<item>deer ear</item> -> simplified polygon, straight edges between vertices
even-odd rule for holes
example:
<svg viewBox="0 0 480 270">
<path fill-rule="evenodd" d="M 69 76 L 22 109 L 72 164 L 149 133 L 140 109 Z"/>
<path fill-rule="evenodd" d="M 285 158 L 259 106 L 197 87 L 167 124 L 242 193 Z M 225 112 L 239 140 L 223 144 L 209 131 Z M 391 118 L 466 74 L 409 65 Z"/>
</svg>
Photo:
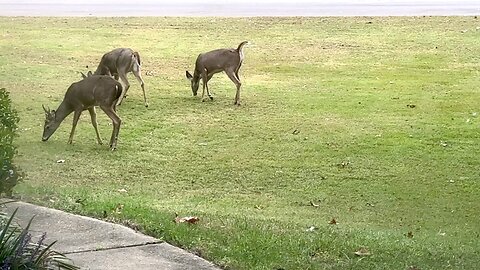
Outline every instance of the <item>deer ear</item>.
<svg viewBox="0 0 480 270">
<path fill-rule="evenodd" d="M 91 71 L 88 71 L 87 76 L 89 77 L 93 75 Z"/>
<path fill-rule="evenodd" d="M 188 72 L 190 71 L 186 71 L 186 75 L 187 79 L 192 80 L 193 78 L 193 76 Z"/>
<path fill-rule="evenodd" d="M 83 79 L 85 79 L 87 76 L 82 72 L 80 72 Z"/>
<path fill-rule="evenodd" d="M 42 107 L 47 115 L 49 113 L 49 111 L 42 103 Z"/>
</svg>

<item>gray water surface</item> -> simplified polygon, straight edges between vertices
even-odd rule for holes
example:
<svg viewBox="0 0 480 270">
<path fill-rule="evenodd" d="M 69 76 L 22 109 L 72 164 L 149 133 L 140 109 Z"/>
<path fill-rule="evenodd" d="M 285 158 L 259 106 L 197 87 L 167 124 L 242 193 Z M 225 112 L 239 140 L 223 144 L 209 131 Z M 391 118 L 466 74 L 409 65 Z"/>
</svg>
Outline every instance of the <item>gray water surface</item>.
<svg viewBox="0 0 480 270">
<path fill-rule="evenodd" d="M 160 3 L 151 1 L 137 1 L 114 3 L 100 0 L 95 2 L 91 1 L 84 1 L 80 3 L 53 3 L 46 1 L 0 1 L 0 16 L 123 16 L 225 16 L 229 17 L 250 16 L 409 16 L 432 15 L 480 15 L 480 1 L 463 0 L 457 1 L 373 1 L 337 1 L 333 0 L 305 2 L 277 2 L 271 1 L 267 3 L 263 2 L 242 1 L 238 2 L 216 1 L 205 1 L 205 3 L 185 3 L 181 1 L 176 2 L 172 1 Z"/>
</svg>

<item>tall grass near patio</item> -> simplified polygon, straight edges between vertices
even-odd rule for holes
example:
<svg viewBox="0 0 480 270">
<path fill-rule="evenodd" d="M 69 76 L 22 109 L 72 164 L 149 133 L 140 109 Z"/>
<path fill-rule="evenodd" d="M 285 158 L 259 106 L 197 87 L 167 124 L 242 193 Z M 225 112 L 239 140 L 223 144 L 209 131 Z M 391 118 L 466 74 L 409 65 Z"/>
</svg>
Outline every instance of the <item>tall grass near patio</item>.
<svg viewBox="0 0 480 270">
<path fill-rule="evenodd" d="M 0 86 L 8 89 L 21 119 L 16 162 L 27 175 L 15 191 L 20 198 L 40 204 L 123 223 L 193 251 L 223 267 L 233 269 L 473 269 L 478 267 L 480 248 L 479 160 L 480 146 L 480 20 L 472 17 L 322 18 L 4 18 L 0 19 Z M 140 52 L 150 107 L 144 109 L 140 86 L 130 74 L 131 89 L 118 111 L 123 120 L 117 152 L 98 145 L 87 113 L 80 119 L 73 145 L 66 145 L 72 121 L 70 116 L 47 143 L 40 142 L 44 118 L 42 103 L 56 109 L 70 83 L 80 79 L 79 71 L 94 69 L 102 54 L 116 47 L 131 47 Z M 235 88 L 225 75 L 218 74 L 208 83 L 216 99 L 203 103 L 192 95 L 184 70 L 191 70 L 198 54 L 215 48 L 235 47 L 244 39 L 253 43 L 245 49 L 245 59 L 240 75 L 242 82 L 242 107 L 233 106 Z M 105 142 L 113 128 L 108 118 L 99 111 L 99 130 Z M 201 219 L 196 225 L 176 224 L 172 221 L 176 213 L 181 216 L 194 215 Z M 364 256 L 354 255 L 362 248 Z"/>
</svg>

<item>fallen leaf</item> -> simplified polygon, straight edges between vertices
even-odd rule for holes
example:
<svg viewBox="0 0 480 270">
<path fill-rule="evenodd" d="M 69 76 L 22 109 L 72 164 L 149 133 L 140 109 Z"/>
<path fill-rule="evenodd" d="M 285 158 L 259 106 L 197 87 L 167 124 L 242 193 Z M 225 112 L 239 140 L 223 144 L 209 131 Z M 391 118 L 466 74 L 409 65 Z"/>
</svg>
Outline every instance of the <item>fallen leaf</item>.
<svg viewBox="0 0 480 270">
<path fill-rule="evenodd" d="M 119 191 L 117 192 L 123 193 L 127 193 L 127 190 L 123 188 L 116 191 Z"/>
<path fill-rule="evenodd" d="M 123 210 L 124 206 L 123 204 L 117 204 L 116 208 L 115 209 L 115 213 L 120 214 L 121 214 L 122 210 Z"/>
<path fill-rule="evenodd" d="M 310 205 L 314 207 L 318 207 L 321 205 L 317 204 L 316 204 L 312 201 L 310 201 Z"/>
<path fill-rule="evenodd" d="M 65 163 L 65 160 L 61 159 L 56 161 L 58 163 Z"/>
<path fill-rule="evenodd" d="M 447 142 L 441 141 L 440 144 L 441 146 L 446 147 L 448 146 Z"/>
<path fill-rule="evenodd" d="M 307 229 L 305 230 L 308 232 L 312 232 L 317 229 L 316 228 L 315 226 L 312 226 Z"/>
<path fill-rule="evenodd" d="M 337 223 L 336 219 L 335 218 L 331 218 L 333 219 L 329 221 L 329 224 L 334 225 L 338 224 Z"/>
<path fill-rule="evenodd" d="M 349 161 L 344 161 L 336 165 L 339 167 L 341 168 L 345 168 L 351 163 Z"/>
<path fill-rule="evenodd" d="M 262 209 L 259 205 L 255 205 L 254 208 L 260 210 Z"/>
<path fill-rule="evenodd" d="M 145 75 L 148 76 L 153 76 L 154 74 L 154 72 L 150 70 L 149 70 L 145 72 Z"/>
<path fill-rule="evenodd" d="M 361 248 L 355 252 L 354 253 L 355 255 L 360 256 L 369 256 L 372 254 L 365 248 L 363 247 Z"/>
<path fill-rule="evenodd" d="M 76 203 L 82 204 L 83 203 L 85 199 L 84 199 L 79 198 L 75 200 L 75 204 Z"/>
<path fill-rule="evenodd" d="M 413 104 L 408 104 L 407 107 L 411 108 L 415 108 L 417 106 Z"/>
<path fill-rule="evenodd" d="M 410 231 L 405 235 L 409 238 L 413 238 L 413 233 L 414 232 Z"/>
<path fill-rule="evenodd" d="M 411 266 L 407 269 L 410 270 L 419 270 L 421 269 L 416 266 Z"/>
<path fill-rule="evenodd" d="M 198 222 L 199 220 L 199 218 L 194 216 L 180 217 L 177 216 L 175 219 L 175 223 L 185 223 L 194 224 Z"/>
<path fill-rule="evenodd" d="M 296 129 L 291 133 L 294 135 L 296 135 L 300 133 L 301 132 L 297 129 Z"/>
</svg>

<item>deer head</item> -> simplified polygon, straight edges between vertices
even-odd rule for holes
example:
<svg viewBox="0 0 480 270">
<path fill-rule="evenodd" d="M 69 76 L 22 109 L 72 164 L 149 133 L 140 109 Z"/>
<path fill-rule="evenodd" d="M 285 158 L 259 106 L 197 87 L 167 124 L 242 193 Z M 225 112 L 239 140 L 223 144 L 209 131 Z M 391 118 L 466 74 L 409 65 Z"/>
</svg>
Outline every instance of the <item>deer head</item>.
<svg viewBox="0 0 480 270">
<path fill-rule="evenodd" d="M 59 126 L 61 122 L 62 121 L 56 121 L 56 112 L 57 111 L 48 109 L 43 105 L 42 104 L 43 110 L 44 108 L 46 118 L 45 121 L 43 134 L 42 139 L 42 141 L 47 141 L 49 138 L 56 130 Z"/>
<path fill-rule="evenodd" d="M 198 88 L 199 88 L 200 76 L 197 76 L 195 77 L 190 74 L 189 71 L 186 71 L 186 76 L 191 82 L 191 86 L 192 92 L 194 96 L 197 96 Z"/>
</svg>

